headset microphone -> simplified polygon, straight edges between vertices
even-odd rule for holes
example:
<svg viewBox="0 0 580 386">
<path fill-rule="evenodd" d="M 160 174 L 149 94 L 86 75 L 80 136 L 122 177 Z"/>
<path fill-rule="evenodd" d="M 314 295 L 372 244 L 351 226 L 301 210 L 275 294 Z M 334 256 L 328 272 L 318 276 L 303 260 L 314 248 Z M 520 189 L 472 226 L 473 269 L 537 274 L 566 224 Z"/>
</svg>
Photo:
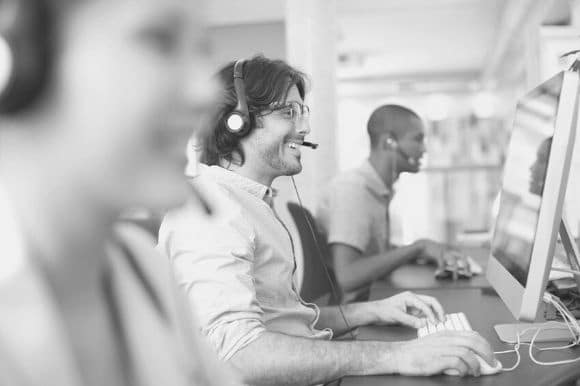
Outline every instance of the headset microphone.
<svg viewBox="0 0 580 386">
<path fill-rule="evenodd" d="M 418 162 L 415 158 L 410 156 L 400 147 L 395 139 L 389 136 L 386 141 L 387 145 L 392 149 L 393 149 L 398 153 L 411 165 L 416 166 Z"/>
<path fill-rule="evenodd" d="M 400 148 L 402 147 L 397 147 L 396 149 L 397 151 L 410 165 L 415 166 L 419 163 L 418 162 L 416 158 L 410 156 L 405 152 Z"/>
<path fill-rule="evenodd" d="M 320 144 L 304 141 L 303 141 L 301 145 L 307 147 L 309 147 L 314 150 L 315 148 L 316 150 L 319 145 Z"/>
</svg>

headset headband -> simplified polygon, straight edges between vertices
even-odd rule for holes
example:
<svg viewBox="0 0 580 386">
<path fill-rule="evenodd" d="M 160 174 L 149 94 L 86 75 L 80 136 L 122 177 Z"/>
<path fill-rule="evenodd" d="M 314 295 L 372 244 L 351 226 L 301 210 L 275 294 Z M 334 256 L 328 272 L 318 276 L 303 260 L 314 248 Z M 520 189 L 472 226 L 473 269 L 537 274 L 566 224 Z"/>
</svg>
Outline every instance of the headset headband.
<svg viewBox="0 0 580 386">
<path fill-rule="evenodd" d="M 226 120 L 226 127 L 228 131 L 240 137 L 246 136 L 250 129 L 250 120 L 248 107 L 246 97 L 243 71 L 246 60 L 242 59 L 235 62 L 233 72 L 233 80 L 237 101 L 236 107 L 228 116 Z"/>
</svg>

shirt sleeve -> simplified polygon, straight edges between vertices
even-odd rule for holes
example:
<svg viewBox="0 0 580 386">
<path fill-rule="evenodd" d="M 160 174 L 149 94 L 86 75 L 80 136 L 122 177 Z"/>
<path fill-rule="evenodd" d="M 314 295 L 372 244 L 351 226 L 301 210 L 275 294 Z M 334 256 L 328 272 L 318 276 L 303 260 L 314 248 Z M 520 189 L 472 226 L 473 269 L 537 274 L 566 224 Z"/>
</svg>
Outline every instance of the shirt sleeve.
<svg viewBox="0 0 580 386">
<path fill-rule="evenodd" d="M 178 284 L 186 293 L 189 303 L 194 311 L 203 333 L 214 347 L 220 359 L 227 360 L 258 337 L 265 329 L 262 318 L 263 312 L 256 298 L 253 276 L 254 242 L 255 238 L 253 228 L 245 221 L 241 208 L 224 208 L 203 219 L 191 207 L 179 209 L 178 213 L 170 213 L 165 219 L 160 232 L 160 247 L 170 257 Z"/>
<path fill-rule="evenodd" d="M 347 183 L 336 185 L 328 196 L 327 209 L 327 224 L 326 228 L 328 244 L 339 243 L 348 245 L 357 249 L 362 252 L 367 248 L 371 235 L 371 217 L 366 213 L 365 208 L 367 207 L 366 202 L 369 198 L 365 186 L 358 183 Z"/>
</svg>

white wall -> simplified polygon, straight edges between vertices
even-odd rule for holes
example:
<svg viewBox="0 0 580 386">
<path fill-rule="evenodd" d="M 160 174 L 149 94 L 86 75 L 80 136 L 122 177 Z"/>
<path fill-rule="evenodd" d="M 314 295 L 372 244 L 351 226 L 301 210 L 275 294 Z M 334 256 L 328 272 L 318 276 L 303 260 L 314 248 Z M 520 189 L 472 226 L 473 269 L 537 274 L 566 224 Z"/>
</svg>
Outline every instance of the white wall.
<svg viewBox="0 0 580 386">
<path fill-rule="evenodd" d="M 251 57 L 256 54 L 261 53 L 270 58 L 281 59 L 285 59 L 286 55 L 286 44 L 285 27 L 283 21 L 252 24 L 224 25 L 210 27 L 208 31 L 208 35 L 212 51 L 212 56 L 216 64 L 216 69 L 226 63 L 235 59 Z"/>
</svg>

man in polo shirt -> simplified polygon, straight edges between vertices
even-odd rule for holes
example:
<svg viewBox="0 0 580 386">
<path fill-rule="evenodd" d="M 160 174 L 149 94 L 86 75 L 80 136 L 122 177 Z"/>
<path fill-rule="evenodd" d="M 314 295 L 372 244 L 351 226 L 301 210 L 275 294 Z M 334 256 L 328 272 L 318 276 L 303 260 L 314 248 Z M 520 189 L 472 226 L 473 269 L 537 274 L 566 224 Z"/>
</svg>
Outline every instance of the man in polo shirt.
<svg viewBox="0 0 580 386">
<path fill-rule="evenodd" d="M 420 166 L 420 160 L 425 151 L 423 123 L 417 114 L 411 110 L 399 105 L 383 105 L 374 110 L 369 119 L 367 126 L 371 148 L 369 157 L 359 168 L 339 175 L 332 181 L 322 195 L 317 212 L 317 221 L 326 235 L 337 280 L 343 289 L 345 302 L 367 299 L 369 287 L 372 282 L 388 274 L 400 266 L 421 258 L 440 264 L 444 261 L 460 258 L 456 253 L 447 250 L 443 245 L 427 239 L 421 239 L 409 245 L 395 247 L 391 244 L 390 237 L 389 206 L 394 194 L 393 186 L 401 173 L 418 173 Z"/>
<path fill-rule="evenodd" d="M 326 382 L 348 375 L 385 374 L 431 375 L 454 367 L 462 374 L 479 374 L 480 367 L 476 354 L 490 363 L 495 362 L 492 350 L 484 339 L 475 332 L 442 332 L 417 340 L 404 342 L 356 341 L 331 341 L 332 336 L 341 334 L 353 327 L 370 324 L 403 324 L 415 327 L 425 324 L 419 317 L 442 318 L 443 310 L 434 298 L 407 292 L 383 300 L 338 307 L 319 307 L 301 300 L 295 284 L 294 240 L 272 207 L 272 181 L 279 176 L 297 174 L 302 170 L 300 146 L 309 132 L 308 107 L 304 104 L 305 80 L 302 74 L 285 63 L 258 56 L 239 64 L 230 63 L 218 74 L 223 86 L 223 97 L 212 122 L 211 135 L 204 140 L 202 160 L 210 166 L 201 166 L 193 183 L 208 199 L 213 215 L 201 222 L 193 204 L 170 212 L 162 223 L 159 245 L 171 259 L 178 284 L 184 289 L 205 334 L 222 360 L 237 368 L 246 384 L 314 384 Z M 233 80 L 235 66 L 238 79 L 242 79 L 249 112 L 250 131 L 244 135 L 232 133 L 224 124 L 239 103 Z"/>
</svg>

